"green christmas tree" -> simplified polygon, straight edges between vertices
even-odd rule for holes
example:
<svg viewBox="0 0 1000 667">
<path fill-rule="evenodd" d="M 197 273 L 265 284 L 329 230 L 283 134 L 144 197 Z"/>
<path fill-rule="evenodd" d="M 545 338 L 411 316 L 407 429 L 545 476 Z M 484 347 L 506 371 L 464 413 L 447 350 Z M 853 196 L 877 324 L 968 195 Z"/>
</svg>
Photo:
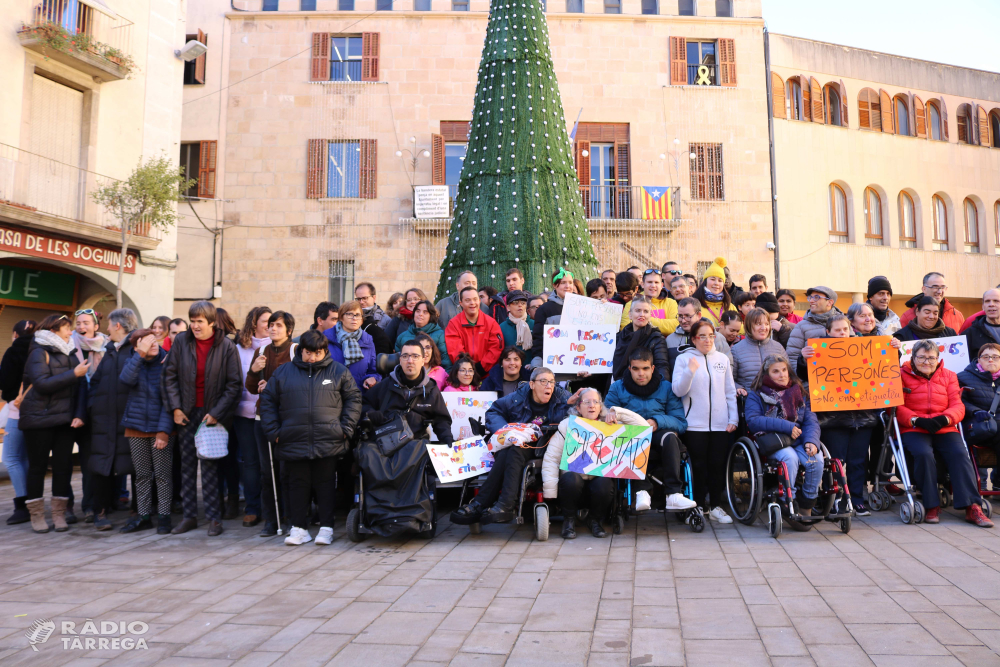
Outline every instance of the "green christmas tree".
<svg viewBox="0 0 1000 667">
<path fill-rule="evenodd" d="M 599 273 L 582 205 L 557 81 L 552 63 L 547 24 L 540 0 L 492 0 L 475 97 L 467 155 L 460 175 L 454 215 L 438 287 L 437 299 L 452 294 L 458 274 L 466 269 L 475 272 L 481 286 L 489 284 L 502 289 L 507 268 L 521 268 L 528 290 L 536 294 L 552 286 L 552 277 L 563 267 L 585 282 Z"/>
</svg>

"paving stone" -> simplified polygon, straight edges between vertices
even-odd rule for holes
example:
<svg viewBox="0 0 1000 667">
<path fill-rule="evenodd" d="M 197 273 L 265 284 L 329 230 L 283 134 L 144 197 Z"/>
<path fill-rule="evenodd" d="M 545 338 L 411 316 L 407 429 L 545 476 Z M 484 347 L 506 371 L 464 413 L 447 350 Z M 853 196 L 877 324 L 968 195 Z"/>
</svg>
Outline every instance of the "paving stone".
<svg viewBox="0 0 1000 667">
<path fill-rule="evenodd" d="M 514 646 L 521 628 L 521 624 L 501 624 L 479 622 L 473 629 L 462 646 L 462 652 L 496 654 L 506 656 Z"/>
<path fill-rule="evenodd" d="M 631 666 L 647 665 L 666 666 L 681 666 L 685 664 L 683 643 L 680 630 L 676 629 L 654 628 L 634 628 L 632 632 L 631 655 Z"/>
<path fill-rule="evenodd" d="M 592 628 L 597 616 L 599 599 L 596 595 L 580 594 L 560 594 L 543 592 L 538 595 L 531 609 L 526 626 L 536 631 L 570 631 L 582 628 Z"/>
<path fill-rule="evenodd" d="M 725 667 L 733 665 L 734 657 L 738 656 L 738 662 L 741 667 L 766 667 L 770 665 L 765 648 L 762 642 L 758 640 L 693 640 L 685 638 L 684 644 L 687 666 L 692 667 Z"/>
<path fill-rule="evenodd" d="M 591 634 L 586 632 L 539 632 L 527 631 L 520 634 L 507 662 L 512 667 L 555 667 L 559 666 L 577 667 L 586 661 L 591 640 Z"/>
<path fill-rule="evenodd" d="M 848 624 L 846 626 L 867 654 L 882 654 L 932 656 L 949 655 L 948 650 L 943 646 L 926 630 L 918 624 Z"/>
<path fill-rule="evenodd" d="M 410 645 L 421 646 L 445 618 L 446 614 L 442 613 L 424 613 L 387 611 L 381 615 L 355 638 L 354 643 L 366 643 Z"/>
</svg>

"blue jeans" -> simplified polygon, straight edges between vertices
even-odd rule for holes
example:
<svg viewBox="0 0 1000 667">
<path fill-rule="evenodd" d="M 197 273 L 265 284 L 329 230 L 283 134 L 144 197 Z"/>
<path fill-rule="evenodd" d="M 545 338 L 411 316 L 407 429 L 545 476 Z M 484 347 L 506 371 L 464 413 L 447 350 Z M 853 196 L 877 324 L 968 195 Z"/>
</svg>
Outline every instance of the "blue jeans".
<svg viewBox="0 0 1000 667">
<path fill-rule="evenodd" d="M 803 496 L 812 500 L 818 497 L 818 490 L 822 476 L 824 461 L 822 452 L 818 451 L 815 455 L 811 456 L 806 453 L 804 444 L 800 444 L 793 447 L 784 447 L 771 456 L 772 460 L 785 463 L 787 467 L 792 486 L 792 496 L 795 497 L 796 492 L 794 487 L 800 465 L 805 469 L 805 476 L 802 487 Z"/>
<path fill-rule="evenodd" d="M 255 420 L 236 416 L 231 430 L 238 444 L 241 476 L 245 500 L 245 514 L 261 516 L 261 464 L 254 430 Z"/>
<path fill-rule="evenodd" d="M 23 433 L 18 428 L 18 419 L 8 418 L 5 429 L 2 452 L 2 462 L 6 467 L 17 497 L 25 497 L 27 493 L 27 482 L 28 460 Z"/>
</svg>

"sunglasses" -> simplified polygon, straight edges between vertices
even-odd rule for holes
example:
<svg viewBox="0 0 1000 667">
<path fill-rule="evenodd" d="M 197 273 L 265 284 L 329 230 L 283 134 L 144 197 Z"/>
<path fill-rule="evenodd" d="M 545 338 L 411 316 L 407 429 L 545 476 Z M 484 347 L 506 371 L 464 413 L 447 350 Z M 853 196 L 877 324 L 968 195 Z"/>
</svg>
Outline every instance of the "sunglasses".
<svg viewBox="0 0 1000 667">
<path fill-rule="evenodd" d="M 76 317 L 82 314 L 85 315 L 94 315 L 96 314 L 94 309 L 90 309 L 88 308 L 89 309 L 85 309 L 77 310 L 75 313 Z"/>
<path fill-rule="evenodd" d="M 644 277 L 651 274 L 660 275 L 662 275 L 661 274 L 660 270 L 655 269 L 651 268 L 644 271 L 643 275 Z"/>
<path fill-rule="evenodd" d="M 682 275 L 682 271 L 680 270 L 667 270 L 665 272 L 670 274 L 676 276 Z"/>
</svg>

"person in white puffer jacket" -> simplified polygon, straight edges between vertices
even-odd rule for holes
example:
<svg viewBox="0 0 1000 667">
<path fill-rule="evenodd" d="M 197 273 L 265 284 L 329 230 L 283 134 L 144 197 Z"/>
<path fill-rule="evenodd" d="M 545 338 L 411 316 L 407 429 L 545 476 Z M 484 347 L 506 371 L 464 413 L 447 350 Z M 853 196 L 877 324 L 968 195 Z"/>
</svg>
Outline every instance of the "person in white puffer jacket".
<svg viewBox="0 0 1000 667">
<path fill-rule="evenodd" d="M 721 523 L 733 523 L 721 506 L 726 487 L 725 480 L 726 463 L 732 435 L 739 423 L 735 384 L 729 357 L 715 349 L 715 330 L 711 323 L 703 319 L 693 324 L 690 334 L 693 345 L 684 347 L 674 364 L 671 390 L 683 401 L 688 427 L 682 438 L 688 451 L 693 469 L 694 499 L 702 505 L 707 494 L 709 498 L 710 518 Z"/>
</svg>

